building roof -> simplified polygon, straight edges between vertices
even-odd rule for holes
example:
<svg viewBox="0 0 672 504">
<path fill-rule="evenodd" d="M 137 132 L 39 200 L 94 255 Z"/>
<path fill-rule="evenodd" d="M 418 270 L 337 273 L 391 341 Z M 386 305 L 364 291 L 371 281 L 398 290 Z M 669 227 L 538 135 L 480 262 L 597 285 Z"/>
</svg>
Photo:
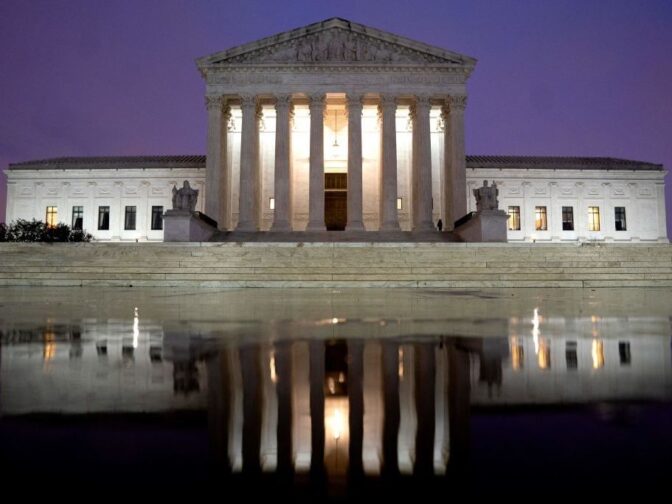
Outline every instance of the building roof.
<svg viewBox="0 0 672 504">
<path fill-rule="evenodd" d="M 640 161 L 601 157 L 563 157 L 541 156 L 499 156 L 467 155 L 466 160 L 467 168 L 524 169 L 574 170 L 617 170 L 640 171 L 663 171 L 663 165 Z M 27 161 L 9 165 L 9 170 L 55 170 L 78 169 L 148 169 L 171 168 L 204 168 L 206 156 L 202 155 L 164 155 L 160 156 L 116 156 L 94 157 L 66 157 Z"/>
<path fill-rule="evenodd" d="M 205 155 L 156 155 L 154 156 L 109 156 L 87 157 L 65 157 L 26 161 L 9 165 L 9 170 L 43 170 L 88 169 L 148 169 L 171 168 L 203 168 L 205 164 Z"/>
<path fill-rule="evenodd" d="M 467 157 L 467 167 L 472 168 L 527 169 L 572 170 L 626 170 L 663 171 L 663 165 L 641 161 L 604 157 L 573 157 L 551 156 L 494 156 L 472 155 Z"/>
</svg>

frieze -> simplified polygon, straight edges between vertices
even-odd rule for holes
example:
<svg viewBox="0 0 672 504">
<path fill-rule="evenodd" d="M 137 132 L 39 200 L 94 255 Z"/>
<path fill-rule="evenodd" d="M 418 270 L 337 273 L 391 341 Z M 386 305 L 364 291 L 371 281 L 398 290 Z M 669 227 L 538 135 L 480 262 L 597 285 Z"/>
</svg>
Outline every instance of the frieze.
<svg viewBox="0 0 672 504">
<path fill-rule="evenodd" d="M 233 85 L 238 86 L 295 84 L 296 74 L 304 72 L 305 68 L 294 68 L 290 69 L 286 68 L 264 68 L 262 72 L 251 72 L 236 69 L 236 73 L 232 73 L 229 69 L 223 69 L 212 74 L 208 79 L 209 85 Z M 440 85 L 461 84 L 466 80 L 464 75 L 452 73 L 446 73 L 430 75 L 413 73 L 407 74 L 400 72 L 408 72 L 409 68 L 399 69 L 400 73 L 396 73 L 391 68 L 385 68 L 381 70 L 386 74 L 384 78 L 386 84 L 401 85 Z M 342 79 L 344 73 L 365 73 L 366 68 L 346 67 L 338 69 L 316 67 L 311 70 L 315 73 L 327 74 Z M 375 73 L 381 73 L 380 68 Z"/>
</svg>

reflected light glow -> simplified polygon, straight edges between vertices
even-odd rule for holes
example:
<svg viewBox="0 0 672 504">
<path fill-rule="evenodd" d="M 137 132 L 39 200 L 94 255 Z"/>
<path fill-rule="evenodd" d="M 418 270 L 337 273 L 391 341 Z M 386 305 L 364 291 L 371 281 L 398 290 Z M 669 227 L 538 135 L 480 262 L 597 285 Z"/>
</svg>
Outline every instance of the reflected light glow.
<svg viewBox="0 0 672 504">
<path fill-rule="evenodd" d="M 272 383 L 277 383 L 276 365 L 275 360 L 275 356 L 274 352 L 272 352 L 270 358 L 269 364 L 270 372 L 270 376 Z"/>
<path fill-rule="evenodd" d="M 138 348 L 139 334 L 139 321 L 138 308 L 136 307 L 134 308 L 133 331 L 133 342 L 132 344 L 133 348 Z"/>
<path fill-rule="evenodd" d="M 401 381 L 402 379 L 403 381 L 404 371 L 404 357 L 403 348 L 400 347 L 398 351 L 398 375 Z"/>
<path fill-rule="evenodd" d="M 598 369 L 604 367 L 605 362 L 604 357 L 604 348 L 603 341 L 595 338 L 592 342 L 592 357 L 593 369 Z"/>
<path fill-rule="evenodd" d="M 539 354 L 539 337 L 540 333 L 539 326 L 541 320 L 538 313 L 538 308 L 535 308 L 534 310 L 532 322 L 533 326 L 532 332 L 535 350 L 535 354 Z"/>
</svg>

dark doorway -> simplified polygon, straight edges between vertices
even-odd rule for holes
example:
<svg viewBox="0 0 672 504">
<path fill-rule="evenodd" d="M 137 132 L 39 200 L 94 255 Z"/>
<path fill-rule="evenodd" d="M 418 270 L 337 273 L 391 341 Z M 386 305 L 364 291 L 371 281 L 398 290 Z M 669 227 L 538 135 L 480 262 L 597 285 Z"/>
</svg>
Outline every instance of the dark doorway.
<svg viewBox="0 0 672 504">
<path fill-rule="evenodd" d="M 347 173 L 325 173 L 325 226 L 328 231 L 344 231 L 347 223 Z"/>
</svg>

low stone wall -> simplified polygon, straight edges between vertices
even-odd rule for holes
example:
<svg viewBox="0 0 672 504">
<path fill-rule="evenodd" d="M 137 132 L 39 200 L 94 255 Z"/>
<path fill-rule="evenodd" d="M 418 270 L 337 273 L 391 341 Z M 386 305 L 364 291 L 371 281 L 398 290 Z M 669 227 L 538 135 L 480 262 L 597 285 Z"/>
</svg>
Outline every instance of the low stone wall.
<svg viewBox="0 0 672 504">
<path fill-rule="evenodd" d="M 672 244 L 519 244 L 503 243 L 481 244 L 455 243 L 133 243 L 25 244 L 1 243 L 0 248 L 0 286 L 181 286 L 229 288 L 248 287 L 402 287 L 435 288 L 542 287 L 672 287 Z"/>
</svg>

